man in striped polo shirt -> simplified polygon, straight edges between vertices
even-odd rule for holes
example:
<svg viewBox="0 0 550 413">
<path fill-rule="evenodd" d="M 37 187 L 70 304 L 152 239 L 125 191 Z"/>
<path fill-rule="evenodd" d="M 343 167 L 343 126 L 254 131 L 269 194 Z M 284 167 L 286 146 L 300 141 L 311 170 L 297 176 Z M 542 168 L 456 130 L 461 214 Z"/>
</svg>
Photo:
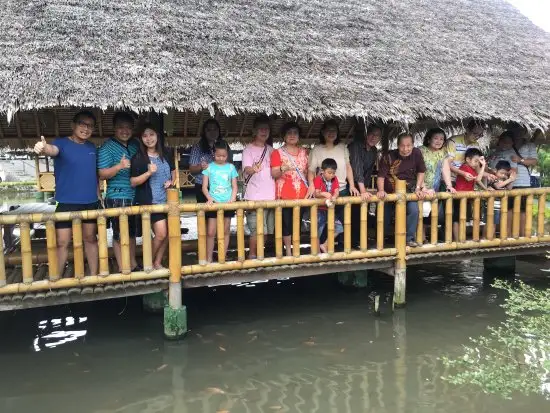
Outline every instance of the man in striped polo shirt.
<svg viewBox="0 0 550 413">
<path fill-rule="evenodd" d="M 99 178 L 107 180 L 107 190 L 105 201 L 106 208 L 114 208 L 134 205 L 134 190 L 130 182 L 130 163 L 132 158 L 139 150 L 139 142 L 132 138 L 134 120 L 130 114 L 123 112 L 116 112 L 113 119 L 114 137 L 108 139 L 98 150 L 98 162 Z M 136 216 L 132 215 L 129 218 L 130 251 L 131 267 L 132 271 L 138 270 L 135 251 L 136 247 Z M 121 272 L 121 258 L 120 235 L 119 219 L 115 217 L 109 220 L 113 233 L 113 248 L 118 266 Z"/>
</svg>

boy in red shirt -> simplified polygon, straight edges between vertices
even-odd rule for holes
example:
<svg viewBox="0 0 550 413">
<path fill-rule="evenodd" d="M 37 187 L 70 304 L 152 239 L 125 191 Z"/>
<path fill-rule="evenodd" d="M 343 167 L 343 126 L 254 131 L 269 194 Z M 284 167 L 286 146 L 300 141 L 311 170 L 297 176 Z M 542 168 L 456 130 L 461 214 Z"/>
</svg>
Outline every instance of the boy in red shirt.
<svg viewBox="0 0 550 413">
<path fill-rule="evenodd" d="M 321 168 L 321 173 L 314 178 L 313 183 L 315 190 L 315 194 L 316 198 L 326 199 L 326 206 L 320 206 L 318 209 L 318 233 L 320 237 L 327 223 L 328 212 L 327 207 L 332 206 L 333 202 L 339 195 L 339 182 L 336 176 L 337 162 L 331 158 L 327 158 L 322 161 Z M 336 220 L 335 225 L 335 232 L 334 236 L 336 237 L 343 232 L 343 228 L 340 222 Z M 327 251 L 328 237 L 319 247 L 322 252 L 326 253 Z"/>
<path fill-rule="evenodd" d="M 486 162 L 481 151 L 477 148 L 468 148 L 465 153 L 465 162 L 460 166 L 459 170 L 465 172 L 465 176 L 459 175 L 457 176 L 455 188 L 457 192 L 461 192 L 474 191 L 476 184 L 485 190 L 488 189 L 482 181 L 486 165 Z M 455 199 L 453 202 L 453 233 L 455 241 L 458 242 L 459 221 L 460 203 L 460 199 Z M 471 218 L 471 211 L 467 207 L 467 220 Z"/>
</svg>

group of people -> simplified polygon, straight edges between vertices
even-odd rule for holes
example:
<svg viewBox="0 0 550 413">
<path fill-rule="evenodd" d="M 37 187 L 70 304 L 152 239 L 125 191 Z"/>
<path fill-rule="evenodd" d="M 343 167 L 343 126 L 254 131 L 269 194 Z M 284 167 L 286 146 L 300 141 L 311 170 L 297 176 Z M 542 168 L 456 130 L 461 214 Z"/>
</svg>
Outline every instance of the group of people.
<svg viewBox="0 0 550 413">
<path fill-rule="evenodd" d="M 485 159 L 477 142 L 485 133 L 484 125 L 475 121 L 469 123 L 464 134 L 447 138 L 444 129 L 436 128 L 427 131 L 421 148 L 414 147 L 414 137 L 406 132 L 397 137 L 397 148 L 384 154 L 377 148 L 384 130 L 380 125 L 370 125 L 359 138 L 347 145 L 340 141 L 338 121 L 328 120 L 321 127 L 318 143 L 309 151 L 300 145 L 301 129 L 297 122 L 286 122 L 281 129 L 282 146 L 275 149 L 272 144 L 270 119 L 263 114 L 254 120 L 252 142 L 245 147 L 242 156 L 244 187 L 243 199 L 251 201 L 288 200 L 319 198 L 325 201 L 318 211 L 318 229 L 321 251 L 327 251 L 327 211 L 339 196 L 358 196 L 366 201 L 375 194 L 380 200 L 395 192 L 396 179 L 407 181 L 407 191 L 417 193 L 419 200 L 434 192 L 474 191 L 476 185 L 484 189 L 524 188 L 530 186 L 530 168 L 537 163 L 536 148 L 514 129 L 504 132 L 499 138 L 497 149 Z M 73 116 L 71 136 L 58 138 L 49 145 L 43 137 L 34 147 L 36 153 L 54 158 L 56 213 L 140 205 L 165 204 L 167 199 L 166 190 L 174 185 L 176 171 L 171 152 L 162 143 L 162 132 L 152 124 L 143 124 L 134 139 L 134 118 L 126 112 L 117 112 L 113 118 L 114 136 L 106 140 L 98 150 L 89 140 L 96 125 L 96 118 L 92 112 L 82 111 Z M 231 148 L 222 138 L 220 124 L 214 119 L 208 119 L 202 126 L 199 142 L 191 148 L 190 169 L 195 178 L 196 202 L 209 204 L 235 202 L 238 191 L 238 173 L 232 162 Z M 160 270 L 167 246 L 167 216 L 153 213 L 151 217 L 153 234 L 153 267 Z M 274 210 L 265 209 L 262 222 L 258 222 L 255 210 L 246 211 L 246 223 L 250 231 L 249 259 L 257 257 L 257 227 L 262 224 L 267 237 L 274 233 Z M 96 221 L 82 221 L 84 247 L 90 273 L 98 274 L 98 254 Z M 63 271 L 72 234 L 72 222 L 58 221 L 56 226 L 59 272 Z M 407 202 L 407 244 L 415 247 L 416 230 L 419 218 L 417 202 Z M 292 255 L 292 208 L 282 208 L 282 233 L 286 255 Z M 140 269 L 135 253 L 135 239 L 141 232 L 141 220 L 135 216 L 129 216 L 131 266 L 133 271 Z M 216 212 L 205 213 L 207 220 L 207 261 L 213 260 L 216 231 Z M 108 220 L 113 230 L 113 248 L 118 266 L 121 271 L 120 229 L 118 217 Z M 358 246 L 360 230 L 360 205 L 352 205 L 352 242 Z M 343 206 L 337 205 L 335 209 L 335 237 L 343 231 Z M 230 221 L 235 211 L 225 210 L 224 215 L 226 250 L 229 243 Z M 384 215 L 387 235 L 393 213 L 394 203 L 386 202 Z M 103 202 L 98 179 L 107 180 L 107 189 Z M 458 204 L 453 209 L 454 233 L 458 232 Z M 525 202 L 521 203 L 521 211 L 523 232 L 525 218 Z M 369 188 L 373 175 L 377 175 L 375 191 Z"/>
</svg>

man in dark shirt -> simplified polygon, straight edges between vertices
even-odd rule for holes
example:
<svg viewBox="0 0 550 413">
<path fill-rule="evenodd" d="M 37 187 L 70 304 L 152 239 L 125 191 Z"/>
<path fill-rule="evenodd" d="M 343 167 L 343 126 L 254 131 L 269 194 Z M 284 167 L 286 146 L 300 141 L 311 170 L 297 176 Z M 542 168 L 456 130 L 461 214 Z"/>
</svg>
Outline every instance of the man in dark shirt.
<svg viewBox="0 0 550 413">
<path fill-rule="evenodd" d="M 361 197 L 365 200 L 369 199 L 371 195 L 367 190 L 370 185 L 371 178 L 378 158 L 378 151 L 376 147 L 382 136 L 382 128 L 377 125 L 368 126 L 365 137 L 363 125 L 360 123 L 356 126 L 362 129 L 357 131 L 360 135 L 351 143 L 348 146 L 350 157 L 350 162 L 353 172 L 356 187 L 361 192 Z M 352 241 L 355 246 L 359 245 L 360 227 L 360 205 L 357 204 L 352 206 Z"/>
</svg>

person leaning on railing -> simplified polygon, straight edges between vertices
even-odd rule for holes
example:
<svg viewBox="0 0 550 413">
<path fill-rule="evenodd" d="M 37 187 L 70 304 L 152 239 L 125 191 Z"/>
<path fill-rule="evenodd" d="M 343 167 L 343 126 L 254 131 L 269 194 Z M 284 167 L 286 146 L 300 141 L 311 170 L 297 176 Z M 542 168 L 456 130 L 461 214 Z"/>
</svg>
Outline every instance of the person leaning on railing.
<svg viewBox="0 0 550 413">
<path fill-rule="evenodd" d="M 260 201 L 275 200 L 275 182 L 271 174 L 271 156 L 273 149 L 270 139 L 270 122 L 267 116 L 263 115 L 258 117 L 254 120 L 253 127 L 253 141 L 245 147 L 242 156 L 242 166 L 244 173 L 245 190 L 244 195 L 244 199 L 248 201 Z M 250 232 L 249 243 L 249 258 L 254 260 L 257 256 L 257 218 L 256 209 L 246 211 L 246 220 L 248 228 Z M 264 228 L 264 234 L 269 236 L 274 234 L 274 209 L 264 209 L 264 222 L 260 223 Z"/>
<path fill-rule="evenodd" d="M 131 159 L 130 181 L 135 190 L 135 205 L 143 205 L 166 204 L 167 200 L 167 189 L 171 187 L 176 178 L 176 172 L 173 157 L 169 150 L 161 145 L 160 131 L 151 124 L 144 124 L 139 135 L 140 151 Z M 163 269 L 162 262 L 168 244 L 168 238 L 167 213 L 152 213 L 150 219 L 154 235 L 152 246 L 153 269 Z"/>
<path fill-rule="evenodd" d="M 281 148 L 274 150 L 271 156 L 271 170 L 272 176 L 276 181 L 276 198 L 283 200 L 290 200 L 310 198 L 314 195 L 315 188 L 312 186 L 308 188 L 307 176 L 308 166 L 308 155 L 307 150 L 299 146 L 299 142 L 301 129 L 296 122 L 289 122 L 284 124 L 281 130 L 281 135 L 284 140 L 284 144 Z M 292 256 L 291 244 L 293 208 L 282 208 L 282 234 L 287 256 Z M 304 211 L 302 208 L 300 218 Z"/>
<path fill-rule="evenodd" d="M 96 119 L 93 113 L 86 111 L 80 111 L 72 119 L 72 136 L 56 138 L 51 145 L 43 137 L 34 147 L 34 151 L 39 155 L 44 155 L 54 158 L 54 164 L 56 212 L 71 212 L 91 210 L 95 210 L 100 207 L 99 198 L 99 189 L 97 171 L 97 153 L 96 146 L 89 141 L 96 124 Z M 97 225 L 95 220 L 82 220 L 82 234 L 85 252 L 91 276 L 96 275 L 98 271 Z M 72 238 L 72 221 L 55 221 L 58 265 L 58 275 L 62 275 L 68 256 L 68 247 Z"/>
<path fill-rule="evenodd" d="M 385 198 L 387 193 L 395 193 L 396 180 L 406 180 L 407 192 L 415 192 L 420 200 L 424 198 L 426 194 L 424 184 L 424 176 L 426 168 L 420 149 L 414 147 L 414 141 L 412 135 L 405 133 L 398 136 L 397 141 L 398 149 L 392 150 L 382 156 L 380 161 L 377 182 L 377 197 L 381 199 Z M 419 246 L 415 240 L 416 232 L 418 221 L 418 205 L 416 201 L 407 202 L 406 227 L 406 237 L 407 245 L 413 247 Z M 385 202 L 384 225 L 384 230 L 386 237 L 389 233 L 390 223 L 394 214 L 395 206 L 394 202 Z"/>
<path fill-rule="evenodd" d="M 123 112 L 116 112 L 113 118 L 114 137 L 107 139 L 98 151 L 98 168 L 99 178 L 107 180 L 107 191 L 105 197 L 105 208 L 112 208 L 127 207 L 134 205 L 134 199 L 135 191 L 130 182 L 130 162 L 139 150 L 139 142 L 132 137 L 134 122 L 133 118 L 130 114 Z M 130 243 L 130 262 L 132 271 L 140 271 L 136 259 L 136 215 L 129 215 L 128 220 Z M 108 219 L 113 233 L 113 248 L 119 271 L 122 271 L 122 265 L 120 239 L 119 217 L 113 217 Z"/>
<path fill-rule="evenodd" d="M 371 196 L 367 189 L 373 175 L 373 173 L 379 154 L 377 146 L 381 139 L 382 135 L 382 128 L 377 125 L 369 125 L 365 134 L 363 127 L 356 129 L 356 139 L 348 145 L 349 156 L 356 188 L 358 189 L 363 200 L 368 200 Z M 355 203 L 352 207 L 352 242 L 354 246 L 359 246 L 360 230 L 360 213 L 361 205 Z"/>
</svg>

